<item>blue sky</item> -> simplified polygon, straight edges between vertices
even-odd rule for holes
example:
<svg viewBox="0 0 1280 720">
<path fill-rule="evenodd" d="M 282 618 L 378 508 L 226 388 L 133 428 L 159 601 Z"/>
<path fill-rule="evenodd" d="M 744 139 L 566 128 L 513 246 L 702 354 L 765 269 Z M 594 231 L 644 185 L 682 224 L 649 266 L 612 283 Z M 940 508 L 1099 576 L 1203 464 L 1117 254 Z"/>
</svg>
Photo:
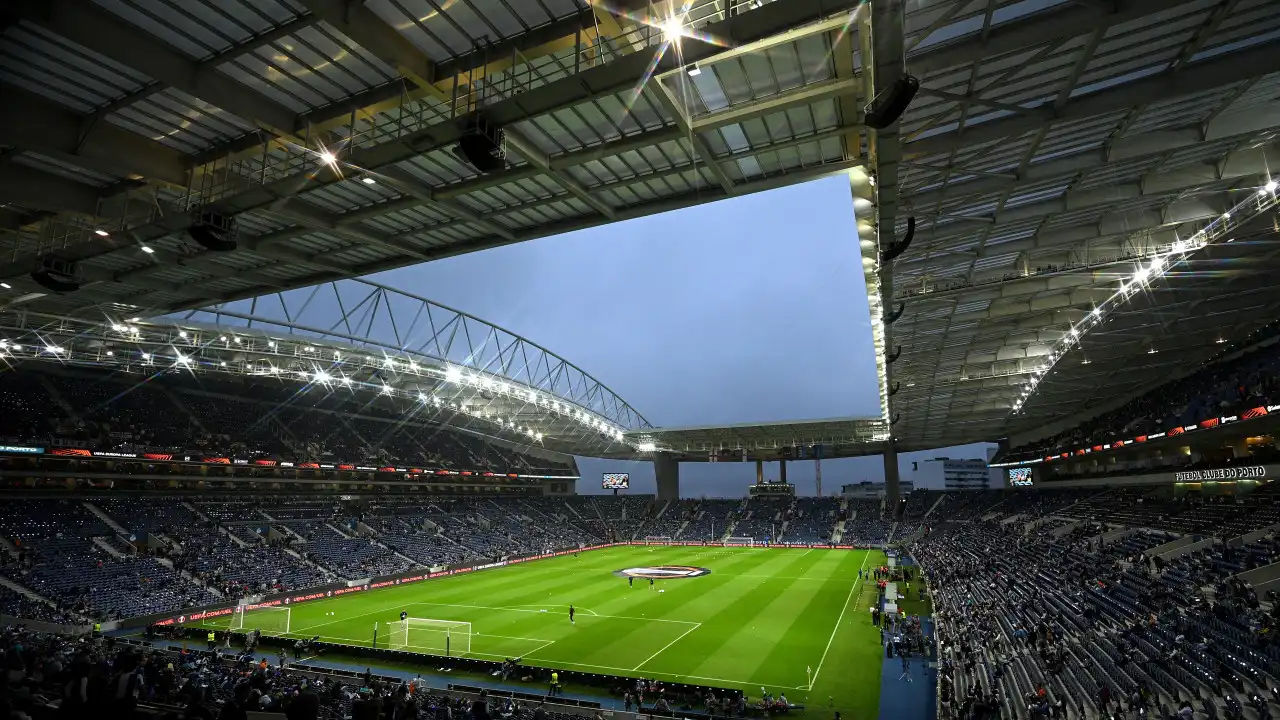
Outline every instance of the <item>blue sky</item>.
<svg viewBox="0 0 1280 720">
<path fill-rule="evenodd" d="M 869 320 L 848 180 L 837 177 L 383 273 L 373 279 L 463 310 L 518 333 L 562 355 L 605 383 L 657 426 L 686 426 L 852 416 L 878 416 Z M 681 467 L 682 495 L 740 496 L 754 479 L 754 463 L 686 463 Z M 601 472 L 631 472 L 633 491 L 652 493 L 654 484 L 651 464 L 581 459 L 579 492 L 599 492 Z M 878 457 L 823 462 L 824 491 L 848 482 L 883 480 L 882 460 Z M 802 495 L 814 492 L 814 463 L 797 461 L 788 465 L 788 478 Z M 922 455 L 985 458 L 980 445 Z M 908 479 L 911 457 L 899 462 Z M 777 476 L 776 464 L 766 467 L 766 476 Z"/>
</svg>

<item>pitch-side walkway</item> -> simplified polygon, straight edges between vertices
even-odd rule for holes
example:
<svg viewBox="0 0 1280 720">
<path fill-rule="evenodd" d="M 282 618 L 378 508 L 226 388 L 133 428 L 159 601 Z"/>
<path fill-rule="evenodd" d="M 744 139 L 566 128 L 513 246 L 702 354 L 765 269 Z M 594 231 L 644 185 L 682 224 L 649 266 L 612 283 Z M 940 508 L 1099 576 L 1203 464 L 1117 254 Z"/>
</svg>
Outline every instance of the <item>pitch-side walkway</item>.
<svg viewBox="0 0 1280 720">
<path fill-rule="evenodd" d="M 469 674 L 465 675 L 436 671 L 426 668 L 411 670 L 383 666 L 376 663 L 356 663 L 317 657 L 294 660 L 290 654 L 286 661 L 288 667 L 296 667 L 302 670 L 337 670 L 362 674 L 368 669 L 380 676 L 412 680 L 419 677 L 428 687 L 447 689 L 450 684 L 456 684 L 495 690 L 538 694 L 547 690 L 543 684 L 519 683 L 502 683 L 493 678 Z M 567 687 L 560 695 L 565 698 L 598 703 L 605 710 L 623 710 L 623 701 L 604 692 L 598 694 L 579 692 Z M 194 640 L 178 641 L 156 638 L 150 642 L 156 647 L 180 649 L 186 647 L 196 650 L 205 650 L 205 645 Z M 255 654 L 255 661 L 265 660 L 272 666 L 277 664 L 279 656 L 272 648 L 271 652 Z M 220 654 L 228 655 L 232 653 L 219 645 Z M 118 636 L 131 636 L 123 632 L 113 633 Z"/>
</svg>

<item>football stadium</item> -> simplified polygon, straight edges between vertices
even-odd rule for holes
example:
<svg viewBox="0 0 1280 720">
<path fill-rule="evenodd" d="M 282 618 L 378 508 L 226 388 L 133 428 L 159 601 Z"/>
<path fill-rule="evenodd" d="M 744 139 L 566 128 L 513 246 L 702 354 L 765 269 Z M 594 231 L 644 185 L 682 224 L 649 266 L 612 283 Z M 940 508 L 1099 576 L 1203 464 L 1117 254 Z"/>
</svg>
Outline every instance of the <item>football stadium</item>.
<svg viewBox="0 0 1280 720">
<path fill-rule="evenodd" d="M 0 719 L 702 720 L 800 715 L 826 720 L 1280 720 L 1280 422 L 1280 9 L 1273 0 L 11 0 L 0 9 Z"/>
</svg>

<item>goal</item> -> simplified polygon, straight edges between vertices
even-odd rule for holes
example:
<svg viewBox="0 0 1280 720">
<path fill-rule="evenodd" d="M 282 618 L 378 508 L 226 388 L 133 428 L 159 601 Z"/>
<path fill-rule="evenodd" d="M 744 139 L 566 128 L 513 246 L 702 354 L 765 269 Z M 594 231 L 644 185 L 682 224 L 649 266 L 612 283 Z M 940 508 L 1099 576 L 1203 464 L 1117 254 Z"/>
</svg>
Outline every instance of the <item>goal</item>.
<svg viewBox="0 0 1280 720">
<path fill-rule="evenodd" d="M 230 630 L 258 630 L 268 634 L 286 634 L 290 632 L 291 608 L 285 607 L 264 607 L 252 608 L 242 605 L 236 608 L 231 621 Z"/>
<path fill-rule="evenodd" d="M 727 547 L 730 546 L 739 546 L 754 547 L 755 541 L 753 537 L 736 537 L 732 536 L 724 540 L 723 545 Z"/>
<path fill-rule="evenodd" d="M 407 649 L 434 654 L 449 655 L 457 655 L 469 653 L 471 649 L 472 626 L 470 622 L 421 618 L 408 618 L 401 621 L 390 622 L 388 649 Z"/>
<path fill-rule="evenodd" d="M 672 536 L 645 536 L 645 544 L 670 544 L 672 541 Z"/>
</svg>

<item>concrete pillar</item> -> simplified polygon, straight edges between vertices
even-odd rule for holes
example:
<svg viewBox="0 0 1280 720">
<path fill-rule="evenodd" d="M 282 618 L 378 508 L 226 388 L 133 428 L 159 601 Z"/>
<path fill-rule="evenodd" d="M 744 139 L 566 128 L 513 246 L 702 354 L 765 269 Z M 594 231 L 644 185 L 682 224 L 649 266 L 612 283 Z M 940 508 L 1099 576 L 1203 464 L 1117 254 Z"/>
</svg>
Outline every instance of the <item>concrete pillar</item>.
<svg viewBox="0 0 1280 720">
<path fill-rule="evenodd" d="M 658 455 L 653 460 L 657 485 L 657 497 L 658 501 L 676 500 L 680 499 L 679 463 L 675 458 L 665 455 Z"/>
<path fill-rule="evenodd" d="M 890 513 L 896 513 L 900 494 L 898 461 L 895 442 L 892 438 L 885 443 L 883 454 L 884 470 L 886 489 L 886 506 Z"/>
<path fill-rule="evenodd" d="M 756 484 L 763 484 L 763 460 L 759 459 L 755 460 L 756 470 Z"/>
<path fill-rule="evenodd" d="M 780 473 L 779 480 L 782 484 L 787 482 L 787 467 L 785 459 L 780 459 Z"/>
</svg>

